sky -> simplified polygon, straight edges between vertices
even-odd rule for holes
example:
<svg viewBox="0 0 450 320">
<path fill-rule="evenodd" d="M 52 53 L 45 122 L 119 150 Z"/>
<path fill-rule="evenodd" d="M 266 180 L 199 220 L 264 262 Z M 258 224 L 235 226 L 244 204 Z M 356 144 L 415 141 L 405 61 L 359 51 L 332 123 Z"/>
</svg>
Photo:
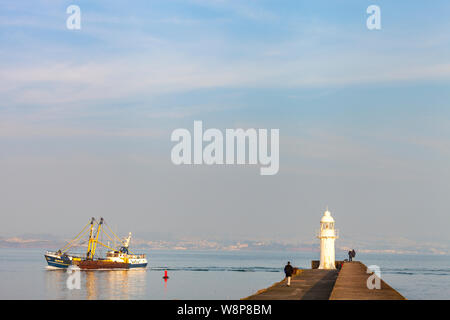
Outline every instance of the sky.
<svg viewBox="0 0 450 320">
<path fill-rule="evenodd" d="M 76 233 L 94 216 L 103 216 L 117 231 L 151 239 L 181 238 L 243 240 L 313 241 L 326 205 L 335 217 L 341 240 L 356 246 L 381 240 L 393 243 L 427 244 L 450 248 L 448 198 L 450 187 L 450 26 L 448 1 L 302 1 L 215 0 L 133 1 L 14 1 L 0 0 L 0 236 L 47 233 L 68 236 Z M 170 161 L 171 132 L 178 128 L 193 129 L 194 120 L 202 120 L 204 128 L 276 128 L 280 130 L 280 170 L 275 176 L 260 176 L 258 166 L 176 166 Z M 81 30 L 66 29 L 67 7 L 73 3 L 81 8 Z M 374 3 L 381 8 L 381 30 L 368 30 L 366 8 Z"/>
</svg>

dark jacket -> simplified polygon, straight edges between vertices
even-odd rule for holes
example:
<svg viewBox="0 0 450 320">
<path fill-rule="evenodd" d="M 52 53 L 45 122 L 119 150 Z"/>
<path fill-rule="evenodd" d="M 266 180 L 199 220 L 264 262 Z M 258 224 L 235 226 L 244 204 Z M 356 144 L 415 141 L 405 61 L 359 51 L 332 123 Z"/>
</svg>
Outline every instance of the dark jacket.
<svg viewBox="0 0 450 320">
<path fill-rule="evenodd" d="M 284 271 L 286 275 L 286 277 L 288 277 L 292 276 L 293 272 L 294 271 L 292 266 L 289 264 L 290 265 L 286 265 L 284 269 Z"/>
</svg>

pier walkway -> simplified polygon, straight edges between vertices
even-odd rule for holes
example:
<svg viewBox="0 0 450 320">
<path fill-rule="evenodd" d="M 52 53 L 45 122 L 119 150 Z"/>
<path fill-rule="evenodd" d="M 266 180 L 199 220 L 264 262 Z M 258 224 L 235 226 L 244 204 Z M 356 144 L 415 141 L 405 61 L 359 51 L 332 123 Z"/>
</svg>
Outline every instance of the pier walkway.
<svg viewBox="0 0 450 320">
<path fill-rule="evenodd" d="M 260 290 L 255 294 L 244 299 L 247 300 L 328 300 L 332 290 L 338 274 L 337 270 L 330 270 L 309 269 L 305 270 L 302 270 L 300 274 L 293 276 L 290 288 L 286 284 L 286 280 L 281 281 L 266 289 Z"/>
<path fill-rule="evenodd" d="M 369 289 L 367 286 L 367 281 L 371 274 L 367 273 L 367 267 L 362 263 L 358 261 L 352 262 L 345 262 L 339 274 L 330 297 L 330 300 L 406 300 L 403 296 L 380 278 L 380 289 Z"/>
<path fill-rule="evenodd" d="M 367 272 L 367 267 L 362 263 L 358 261 L 353 262 L 344 262 L 341 271 L 313 269 L 300 270 L 300 273 L 292 278 L 290 288 L 286 284 L 286 280 L 283 280 L 244 299 L 245 300 L 406 300 L 403 296 L 381 279 L 381 289 L 374 289 L 370 290 L 367 286 L 367 281 L 371 274 Z"/>
</svg>

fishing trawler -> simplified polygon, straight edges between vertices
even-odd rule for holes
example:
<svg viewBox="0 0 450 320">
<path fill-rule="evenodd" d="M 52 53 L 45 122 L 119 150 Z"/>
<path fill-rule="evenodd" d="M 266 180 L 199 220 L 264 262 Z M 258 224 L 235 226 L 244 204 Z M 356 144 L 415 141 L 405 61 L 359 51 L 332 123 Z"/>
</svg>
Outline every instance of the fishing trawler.
<svg viewBox="0 0 450 320">
<path fill-rule="evenodd" d="M 145 268 L 147 265 L 147 260 L 145 254 L 135 254 L 129 251 L 129 247 L 131 238 L 131 231 L 125 239 L 118 238 L 101 217 L 98 223 L 94 217 L 91 220 L 74 239 L 70 241 L 62 248 L 55 252 L 49 251 L 45 252 L 45 259 L 50 267 L 63 268 L 67 268 L 70 266 L 76 266 L 82 269 L 118 269 Z M 89 231 L 89 236 L 87 246 L 87 251 L 85 255 L 70 254 L 69 250 L 78 244 Z M 101 234 L 107 236 L 115 244 L 117 240 L 119 245 L 111 247 L 98 239 Z M 107 248 L 106 257 L 103 258 L 96 256 L 97 249 L 97 245 Z"/>
</svg>

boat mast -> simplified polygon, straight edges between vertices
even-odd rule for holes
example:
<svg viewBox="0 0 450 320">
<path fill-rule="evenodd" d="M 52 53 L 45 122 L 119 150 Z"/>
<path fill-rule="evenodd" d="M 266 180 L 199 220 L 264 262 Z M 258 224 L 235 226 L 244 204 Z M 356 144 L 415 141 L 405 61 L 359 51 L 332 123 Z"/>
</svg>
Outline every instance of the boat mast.
<svg viewBox="0 0 450 320">
<path fill-rule="evenodd" d="M 90 225 L 90 230 L 88 246 L 87 253 L 87 259 L 89 260 L 92 255 L 91 254 L 91 248 L 93 240 L 92 238 L 93 234 L 93 230 L 94 226 L 93 226 L 95 219 L 96 218 L 92 217 Z"/>
<path fill-rule="evenodd" d="M 92 240 L 92 247 L 91 251 L 93 252 L 91 254 L 92 260 L 95 254 L 97 244 L 98 240 L 98 239 L 100 232 L 104 219 L 101 217 L 100 221 L 98 225 L 95 239 Z"/>
</svg>

